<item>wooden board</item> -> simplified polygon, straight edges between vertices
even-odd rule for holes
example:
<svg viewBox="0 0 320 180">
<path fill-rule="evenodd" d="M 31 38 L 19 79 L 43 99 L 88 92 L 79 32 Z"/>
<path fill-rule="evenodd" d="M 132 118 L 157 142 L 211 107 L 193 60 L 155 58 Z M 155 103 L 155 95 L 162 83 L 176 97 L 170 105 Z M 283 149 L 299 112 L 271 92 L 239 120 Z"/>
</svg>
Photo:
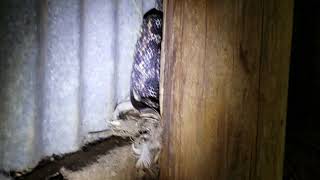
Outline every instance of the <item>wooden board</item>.
<svg viewBox="0 0 320 180">
<path fill-rule="evenodd" d="M 293 6 L 292 0 L 249 0 L 243 1 L 223 0 L 165 0 L 165 20 L 162 63 L 161 96 L 164 133 L 164 146 L 161 159 L 161 179 L 278 179 L 282 179 L 282 171 L 288 78 Z"/>
</svg>

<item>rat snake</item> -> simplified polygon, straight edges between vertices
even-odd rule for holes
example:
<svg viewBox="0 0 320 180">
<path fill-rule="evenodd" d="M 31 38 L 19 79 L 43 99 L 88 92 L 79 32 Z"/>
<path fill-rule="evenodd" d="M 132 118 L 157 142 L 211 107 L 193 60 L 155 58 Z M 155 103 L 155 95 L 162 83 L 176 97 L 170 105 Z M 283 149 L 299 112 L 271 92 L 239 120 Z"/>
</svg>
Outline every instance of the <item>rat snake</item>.
<svg viewBox="0 0 320 180">
<path fill-rule="evenodd" d="M 154 8 L 146 13 L 143 18 L 143 21 L 141 29 L 141 34 L 137 42 L 134 57 L 134 59 L 131 76 L 130 99 L 132 104 L 137 110 L 142 111 L 145 109 L 150 109 L 156 110 L 159 114 L 159 93 L 160 71 L 160 55 L 161 51 L 162 29 L 162 19 L 163 15 L 162 12 Z"/>
<path fill-rule="evenodd" d="M 130 98 L 132 106 L 141 113 L 141 119 L 142 125 L 140 130 L 144 131 L 132 146 L 133 150 L 139 157 L 136 164 L 136 167 L 149 169 L 154 162 L 157 162 L 161 148 L 161 133 L 162 131 L 160 125 L 159 89 L 160 75 L 160 58 L 161 50 L 162 30 L 163 16 L 162 12 L 154 8 L 147 12 L 143 17 L 143 19 L 140 36 L 137 42 L 131 76 Z M 149 115 L 143 118 L 143 114 L 147 114 Z M 135 144 L 138 145 L 136 149 Z M 158 173 L 158 170 L 154 171 Z"/>
</svg>

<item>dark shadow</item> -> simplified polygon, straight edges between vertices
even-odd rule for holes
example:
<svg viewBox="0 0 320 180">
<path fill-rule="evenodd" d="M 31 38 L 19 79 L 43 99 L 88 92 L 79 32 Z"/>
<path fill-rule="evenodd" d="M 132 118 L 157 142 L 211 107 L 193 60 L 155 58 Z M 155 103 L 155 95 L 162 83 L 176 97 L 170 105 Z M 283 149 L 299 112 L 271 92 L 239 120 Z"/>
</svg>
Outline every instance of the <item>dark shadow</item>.
<svg viewBox="0 0 320 180">
<path fill-rule="evenodd" d="M 311 1 L 295 0 L 294 19 L 294 24 L 292 44 L 291 62 L 290 69 L 289 88 L 288 107 L 286 136 L 285 157 L 284 170 L 284 180 L 299 180 L 320 179 L 320 119 L 319 115 L 320 101 L 320 19 L 320 9 L 315 0 Z"/>
</svg>

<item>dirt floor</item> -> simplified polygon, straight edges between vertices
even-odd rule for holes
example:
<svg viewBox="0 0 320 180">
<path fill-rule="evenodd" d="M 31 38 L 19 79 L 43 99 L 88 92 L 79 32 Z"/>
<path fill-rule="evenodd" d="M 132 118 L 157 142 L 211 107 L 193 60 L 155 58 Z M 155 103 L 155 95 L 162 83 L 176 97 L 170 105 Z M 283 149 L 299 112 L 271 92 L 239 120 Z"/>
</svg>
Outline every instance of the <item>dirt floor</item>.
<svg viewBox="0 0 320 180">
<path fill-rule="evenodd" d="M 61 180 L 65 179 L 72 180 L 103 180 L 112 179 L 116 180 L 125 179 L 158 179 L 156 174 L 149 175 L 151 174 L 143 171 L 137 171 L 135 167 L 136 159 L 131 149 L 131 141 L 129 138 L 111 137 L 106 139 L 93 143 L 87 145 L 80 150 L 79 151 L 62 156 L 54 156 L 41 161 L 38 166 L 34 168 L 31 172 L 22 175 L 21 173 L 15 172 L 6 173 L 2 178 L 9 177 L 12 179 L 21 180 Z"/>
</svg>

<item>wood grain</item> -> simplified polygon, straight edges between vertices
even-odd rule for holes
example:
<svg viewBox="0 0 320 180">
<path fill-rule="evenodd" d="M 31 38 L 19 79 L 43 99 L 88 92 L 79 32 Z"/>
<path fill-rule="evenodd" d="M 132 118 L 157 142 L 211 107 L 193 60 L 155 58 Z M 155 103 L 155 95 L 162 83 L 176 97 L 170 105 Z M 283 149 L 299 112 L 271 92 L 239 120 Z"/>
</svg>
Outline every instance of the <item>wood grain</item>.
<svg viewBox="0 0 320 180">
<path fill-rule="evenodd" d="M 283 155 L 288 73 L 290 49 L 293 4 L 291 0 L 278 1 L 250 0 L 243 1 L 223 0 L 166 0 L 164 4 L 165 8 L 165 19 L 162 63 L 161 96 L 164 133 L 164 146 L 161 159 L 161 179 L 281 179 Z"/>
</svg>

